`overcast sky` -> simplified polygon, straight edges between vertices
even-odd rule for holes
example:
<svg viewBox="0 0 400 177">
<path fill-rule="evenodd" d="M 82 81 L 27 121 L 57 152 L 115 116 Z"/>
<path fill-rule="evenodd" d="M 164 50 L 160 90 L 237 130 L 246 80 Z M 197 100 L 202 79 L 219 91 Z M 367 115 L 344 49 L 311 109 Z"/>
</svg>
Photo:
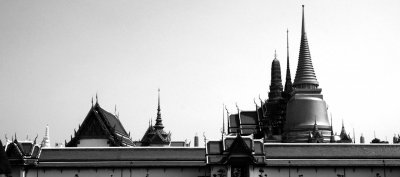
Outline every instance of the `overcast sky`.
<svg viewBox="0 0 400 177">
<path fill-rule="evenodd" d="M 301 27 L 301 5 L 305 4 L 306 29 L 315 71 L 326 101 L 333 116 L 334 131 L 340 133 L 342 118 L 349 133 L 355 128 L 358 143 L 360 133 L 365 134 L 367 142 L 373 138 L 375 129 L 377 137 L 391 141 L 394 133 L 400 133 L 399 121 L 400 97 L 398 93 L 400 70 L 400 1 L 396 0 L 280 1 L 260 1 L 170 0 L 137 1 L 117 0 L 67 0 L 63 1 L 47 0 L 0 0 L 0 109 L 1 113 L 0 134 L 3 141 L 5 133 L 10 138 L 16 132 L 19 139 L 25 139 L 27 134 L 31 139 L 38 134 L 41 141 L 45 128 L 49 124 L 52 144 L 69 140 L 70 136 L 86 116 L 91 106 L 91 99 L 98 92 L 100 106 L 113 113 L 115 104 L 125 129 L 130 132 L 134 140 L 141 139 L 147 127 L 149 119 L 155 119 L 157 104 L 157 89 L 161 88 L 161 105 L 163 122 L 166 130 L 171 131 L 173 140 L 192 140 L 197 132 L 201 137 L 204 131 L 208 139 L 219 139 L 222 122 L 222 104 L 225 103 L 232 113 L 236 113 L 235 102 L 243 110 L 254 110 L 253 98 L 267 98 L 270 79 L 270 70 L 275 48 L 284 72 L 286 68 L 286 29 L 289 29 L 291 72 L 294 79 L 297 64 Z"/>
</svg>

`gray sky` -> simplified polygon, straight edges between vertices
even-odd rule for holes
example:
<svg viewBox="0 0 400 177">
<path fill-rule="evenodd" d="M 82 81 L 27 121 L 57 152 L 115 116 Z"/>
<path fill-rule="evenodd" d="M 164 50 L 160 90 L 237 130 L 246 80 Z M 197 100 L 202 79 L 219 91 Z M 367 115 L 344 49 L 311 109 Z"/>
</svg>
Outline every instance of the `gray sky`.
<svg viewBox="0 0 400 177">
<path fill-rule="evenodd" d="M 375 129 L 378 138 L 391 140 L 394 133 L 400 133 L 398 112 L 400 96 L 396 91 L 399 87 L 400 65 L 400 1 L 392 0 L 284 1 L 227 1 L 204 0 L 199 1 L 177 0 L 132 1 L 120 0 L 68 0 L 64 1 L 44 0 L 0 0 L 0 106 L 1 114 L 0 135 L 8 134 L 9 138 L 16 132 L 20 140 L 28 135 L 32 138 L 38 134 L 41 141 L 46 124 L 49 124 L 52 144 L 65 141 L 82 122 L 91 107 L 91 97 L 98 93 L 100 106 L 113 113 L 116 104 L 122 123 L 135 140 L 142 138 L 150 118 L 155 119 L 157 102 L 157 88 L 161 87 L 161 107 L 165 130 L 171 131 L 173 140 L 193 139 L 196 132 L 201 136 L 204 131 L 209 139 L 219 139 L 222 120 L 222 103 L 226 104 L 233 114 L 236 101 L 242 110 L 254 110 L 253 98 L 267 98 L 271 65 L 275 48 L 281 62 L 282 72 L 286 69 L 286 29 L 289 28 L 291 68 L 293 79 L 297 64 L 301 24 L 301 4 L 305 4 L 306 28 L 313 62 L 317 77 L 334 120 L 335 131 L 340 132 L 342 118 L 351 134 L 354 127 L 358 137 L 362 132 L 370 142 Z"/>
</svg>

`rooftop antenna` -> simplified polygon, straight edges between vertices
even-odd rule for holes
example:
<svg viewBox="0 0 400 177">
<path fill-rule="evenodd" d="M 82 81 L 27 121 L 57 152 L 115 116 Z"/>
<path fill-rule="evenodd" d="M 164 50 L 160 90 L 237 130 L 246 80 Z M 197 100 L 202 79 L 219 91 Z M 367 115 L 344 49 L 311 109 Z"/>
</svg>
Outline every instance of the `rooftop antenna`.
<svg viewBox="0 0 400 177">
<path fill-rule="evenodd" d="M 376 138 L 376 134 L 374 129 L 374 138 Z"/>
<path fill-rule="evenodd" d="M 353 141 L 354 145 L 356 142 L 355 137 L 356 139 L 355 134 L 355 129 L 353 127 Z"/>
</svg>

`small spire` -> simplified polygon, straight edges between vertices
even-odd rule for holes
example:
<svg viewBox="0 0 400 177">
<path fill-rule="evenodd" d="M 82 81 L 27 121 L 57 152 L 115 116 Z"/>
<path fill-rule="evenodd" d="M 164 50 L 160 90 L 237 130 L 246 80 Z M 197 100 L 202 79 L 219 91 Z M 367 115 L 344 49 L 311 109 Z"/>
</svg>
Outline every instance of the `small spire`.
<svg viewBox="0 0 400 177">
<path fill-rule="evenodd" d="M 98 95 L 96 91 L 96 104 L 98 104 Z"/>
<path fill-rule="evenodd" d="M 222 107 L 223 120 L 222 123 L 222 137 L 225 133 L 225 113 L 224 112 L 225 106 L 223 102 Z"/>
<path fill-rule="evenodd" d="M 227 116 L 227 125 L 228 129 L 227 130 L 227 134 L 230 134 L 230 122 L 229 117 L 230 115 L 228 110 L 225 104 L 225 108 Z"/>
<path fill-rule="evenodd" d="M 161 113 L 160 102 L 160 90 L 158 87 L 158 103 L 157 114 L 156 123 L 154 127 L 154 128 L 159 129 L 163 129 L 164 127 L 162 123 Z"/>
<path fill-rule="evenodd" d="M 279 59 L 278 61 L 276 51 L 275 49 L 274 60 L 272 61 L 271 70 L 271 79 L 268 97 L 269 95 L 269 100 L 278 99 L 276 98 L 281 98 L 281 93 L 283 90 L 281 75 L 281 69 Z"/>
<path fill-rule="evenodd" d="M 288 32 L 289 32 L 287 28 L 287 61 L 286 78 L 285 87 L 284 89 L 285 93 L 289 93 L 288 94 L 292 92 L 293 91 L 291 77 L 290 69 L 289 56 L 289 45 Z"/>
<path fill-rule="evenodd" d="M 45 130 L 45 134 L 41 143 L 41 146 L 44 147 L 50 147 L 51 144 L 50 143 L 49 128 L 48 124 L 47 123 Z"/>
<path fill-rule="evenodd" d="M 94 106 L 93 97 L 92 95 L 91 101 L 92 107 Z"/>
</svg>

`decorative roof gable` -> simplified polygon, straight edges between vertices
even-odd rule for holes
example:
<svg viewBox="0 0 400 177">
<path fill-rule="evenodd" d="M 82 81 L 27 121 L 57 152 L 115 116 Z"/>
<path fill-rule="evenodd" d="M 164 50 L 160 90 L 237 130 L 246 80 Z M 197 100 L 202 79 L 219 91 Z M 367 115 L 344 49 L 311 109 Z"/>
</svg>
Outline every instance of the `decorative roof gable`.
<svg viewBox="0 0 400 177">
<path fill-rule="evenodd" d="M 75 147 L 79 144 L 79 140 L 84 139 L 89 139 L 94 138 L 92 139 L 101 138 L 108 139 L 110 146 L 132 146 L 134 145 L 118 118 L 114 115 L 102 109 L 97 102 L 90 110 L 79 129 L 74 133 L 74 137 L 71 137 L 70 142 L 66 143 L 66 147 Z"/>
</svg>

